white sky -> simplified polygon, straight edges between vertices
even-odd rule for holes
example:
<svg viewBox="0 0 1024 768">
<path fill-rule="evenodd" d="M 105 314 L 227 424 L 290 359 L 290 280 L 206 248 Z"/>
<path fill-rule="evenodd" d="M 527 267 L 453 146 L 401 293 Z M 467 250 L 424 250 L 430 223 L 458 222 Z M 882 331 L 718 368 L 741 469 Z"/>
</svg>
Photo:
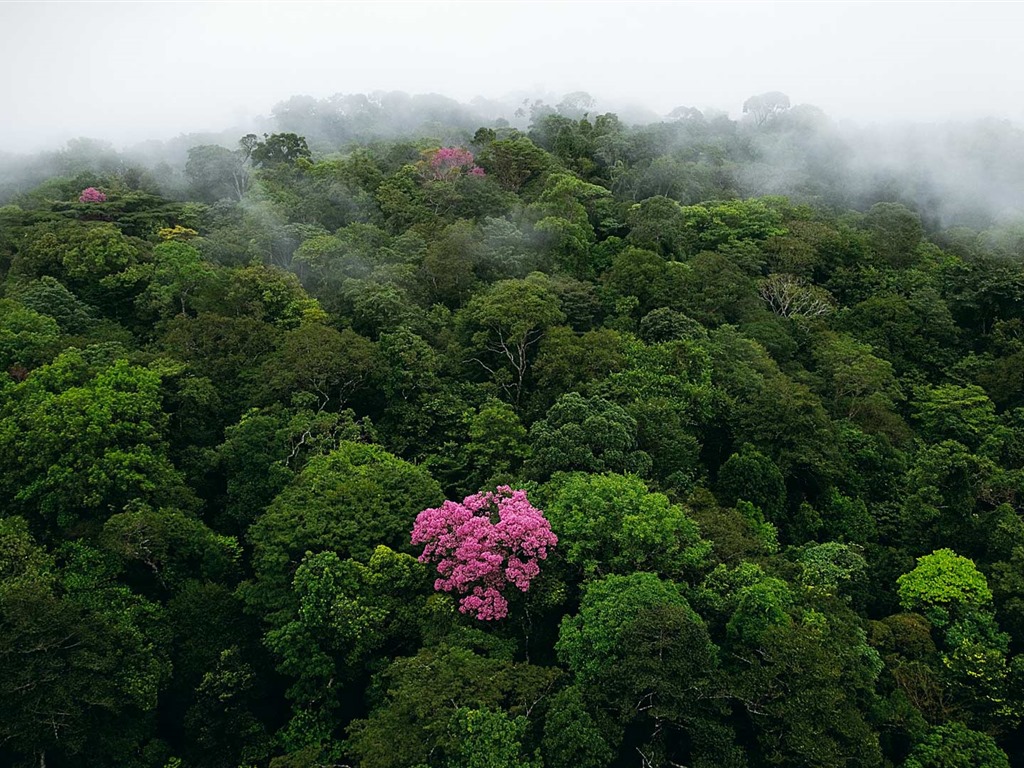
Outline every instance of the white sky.
<svg viewBox="0 0 1024 768">
<path fill-rule="evenodd" d="M 5 55 L 0 81 L 0 150 L 17 151 L 56 147 L 69 137 L 86 136 L 121 142 L 173 136 L 184 131 L 225 128 L 247 115 L 267 114 L 274 103 L 297 93 L 316 96 L 377 90 L 442 93 L 465 101 L 477 95 L 496 98 L 523 89 L 560 93 L 584 89 L 600 99 L 635 101 L 663 113 L 678 105 L 720 108 L 737 115 L 746 97 L 772 89 L 788 93 L 793 104 L 810 102 L 837 118 L 932 121 L 987 116 L 1024 120 L 1024 2 L 639 2 L 500 2 L 493 0 L 470 2 L 39 2 L 0 2 L 0 49 Z"/>
</svg>

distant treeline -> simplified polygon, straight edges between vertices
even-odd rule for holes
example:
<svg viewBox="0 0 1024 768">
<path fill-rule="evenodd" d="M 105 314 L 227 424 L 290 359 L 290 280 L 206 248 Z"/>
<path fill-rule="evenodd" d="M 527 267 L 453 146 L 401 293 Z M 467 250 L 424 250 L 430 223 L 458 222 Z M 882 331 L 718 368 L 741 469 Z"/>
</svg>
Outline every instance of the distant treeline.
<svg viewBox="0 0 1024 768">
<path fill-rule="evenodd" d="M 661 193 L 685 204 L 723 195 L 742 197 L 779 194 L 840 209 L 863 208 L 880 201 L 896 201 L 918 211 L 929 227 L 967 226 L 980 229 L 1017 217 L 1024 206 L 1024 131 L 1008 122 L 993 119 L 933 125 L 871 123 L 838 125 L 813 105 L 791 105 L 787 96 L 776 92 L 753 96 L 744 103 L 742 120 L 681 105 L 663 117 L 630 105 L 609 111 L 586 92 L 569 93 L 550 104 L 539 98 L 476 99 L 467 105 L 437 94 L 412 96 L 401 92 L 377 92 L 370 94 L 340 94 L 323 99 L 297 95 L 275 106 L 269 115 L 243 128 L 183 135 L 168 141 L 149 141 L 118 151 L 100 139 L 76 139 L 61 150 L 29 156 L 0 154 L 0 205 L 54 176 L 85 174 L 121 174 L 149 191 L 180 200 L 196 197 L 193 181 L 185 172 L 189 149 L 205 144 L 233 148 L 240 133 L 294 133 L 304 137 L 316 158 L 379 142 L 432 140 L 443 145 L 467 144 L 478 127 L 517 128 L 565 160 L 590 153 L 618 194 L 639 198 Z"/>
</svg>

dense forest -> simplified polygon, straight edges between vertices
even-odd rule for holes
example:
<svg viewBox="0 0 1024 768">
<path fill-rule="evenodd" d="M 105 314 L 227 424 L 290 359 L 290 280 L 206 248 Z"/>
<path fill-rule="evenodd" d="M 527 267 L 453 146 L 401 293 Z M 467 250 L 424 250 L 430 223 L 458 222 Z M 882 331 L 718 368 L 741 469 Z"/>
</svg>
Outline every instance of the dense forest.
<svg viewBox="0 0 1024 768">
<path fill-rule="evenodd" d="M 868 164 L 820 112 L 772 93 L 750 98 L 741 121 L 684 107 L 644 125 L 592 110 L 585 93 L 552 105 L 527 101 L 512 116 L 424 97 L 294 99 L 279 106 L 266 133 L 161 145 L 150 164 L 86 140 L 46 156 L 7 160 L 0 220 L 0 764 L 31 768 L 315 768 L 895 767 L 948 768 L 1024 766 L 1024 228 L 1004 215 L 1024 199 L 1024 142 L 1018 129 L 995 123 L 974 143 L 949 128 L 943 157 L 921 150 L 903 165 Z"/>
</svg>

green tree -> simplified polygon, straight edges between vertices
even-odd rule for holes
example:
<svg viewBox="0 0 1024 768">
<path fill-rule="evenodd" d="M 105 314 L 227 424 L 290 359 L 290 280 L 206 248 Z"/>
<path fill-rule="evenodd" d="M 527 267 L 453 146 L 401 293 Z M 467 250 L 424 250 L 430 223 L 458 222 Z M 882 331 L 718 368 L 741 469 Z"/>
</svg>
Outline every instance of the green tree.
<svg viewBox="0 0 1024 768">
<path fill-rule="evenodd" d="M 0 299 L 0 369 L 18 376 L 23 376 L 31 369 L 49 360 L 52 354 L 56 349 L 60 334 L 60 328 L 53 318 L 37 312 L 9 299 Z"/>
<path fill-rule="evenodd" d="M 246 661 L 236 646 L 221 651 L 215 668 L 205 674 L 196 691 L 196 700 L 185 716 L 185 725 L 193 739 L 194 749 L 191 759 L 197 766 L 230 766 L 256 763 L 266 759 L 271 750 L 272 740 L 265 727 L 253 711 L 257 706 L 259 693 L 256 670 Z"/>
<path fill-rule="evenodd" d="M 863 223 L 870 235 L 870 243 L 877 257 L 883 264 L 898 268 L 906 268 L 916 260 L 916 250 L 922 239 L 923 230 L 919 216 L 901 204 L 880 202 L 873 205 L 864 218 Z"/>
<path fill-rule="evenodd" d="M 914 747 L 907 759 L 903 764 L 903 768 L 1009 768 L 1010 763 L 1006 755 L 989 735 L 972 730 L 957 722 L 954 722 L 932 728 L 924 739 Z"/>
<path fill-rule="evenodd" d="M 462 707 L 453 714 L 450 727 L 455 743 L 454 747 L 449 749 L 450 756 L 446 765 L 450 768 L 530 768 L 535 765 L 539 766 L 540 762 L 534 763 L 524 756 L 521 742 L 529 725 L 528 719 L 522 716 L 512 719 L 505 712 Z"/>
<path fill-rule="evenodd" d="M 676 584 L 646 572 L 637 572 L 624 576 L 611 575 L 588 583 L 584 588 L 578 616 L 564 616 L 556 649 L 560 658 L 572 671 L 575 683 L 603 703 L 609 714 L 623 726 L 632 724 L 638 731 L 636 748 L 647 754 L 660 753 L 673 761 L 690 760 L 699 765 L 743 765 L 728 729 L 717 721 L 719 714 L 714 700 L 719 654 L 702 619 L 694 612 Z M 679 729 L 686 735 L 681 739 L 662 739 L 665 728 Z"/>
<path fill-rule="evenodd" d="M 836 414 L 866 424 L 877 423 L 879 417 L 893 410 L 895 400 L 899 398 L 900 392 L 890 363 L 875 356 L 870 345 L 859 342 L 847 335 L 826 337 L 814 352 L 825 386 L 825 390 Z"/>
<path fill-rule="evenodd" d="M 198 519 L 178 510 L 170 509 L 155 510 L 141 503 L 133 502 L 128 505 L 125 511 L 111 516 L 104 525 L 100 540 L 102 547 L 126 560 L 144 566 L 161 586 L 178 589 L 185 581 L 195 578 L 213 581 L 230 581 L 241 559 L 241 547 L 234 538 L 216 534 Z"/>
<path fill-rule="evenodd" d="M 629 573 L 637 570 L 656 572 L 671 579 L 694 574 L 704 563 L 710 552 L 710 545 L 701 538 L 697 526 L 679 505 L 672 504 L 665 495 L 651 492 L 639 477 L 609 474 L 595 475 L 574 474 L 559 477 L 548 484 L 545 512 L 560 540 L 559 549 L 568 562 L 582 570 L 587 578 L 611 573 Z"/>
<path fill-rule="evenodd" d="M 364 768 L 398 768 L 429 764 L 431 754 L 438 750 L 451 750 L 456 756 L 464 747 L 473 748 L 464 728 L 451 732 L 452 720 L 462 708 L 505 713 L 513 725 L 518 717 L 528 717 L 561 673 L 555 668 L 516 664 L 501 659 L 484 656 L 464 648 L 441 645 L 422 649 L 414 656 L 395 659 L 380 675 L 378 685 L 382 693 L 366 720 L 355 720 L 350 727 L 346 749 Z M 509 733 L 501 719 L 486 718 L 489 722 L 479 724 L 487 730 Z M 511 749 L 510 741 L 502 738 L 503 748 Z M 530 751 L 531 744 L 524 744 L 525 750 Z M 478 757 L 486 761 L 487 754 Z"/>
<path fill-rule="evenodd" d="M 185 173 L 191 185 L 191 191 L 200 200 L 211 203 L 224 199 L 239 201 L 243 199 L 249 187 L 250 177 L 248 165 L 249 155 L 243 150 L 233 150 L 217 145 L 200 145 L 189 148 L 185 168 Z"/>
<path fill-rule="evenodd" d="M 650 457 L 636 446 L 636 421 L 622 408 L 599 397 L 585 398 L 573 391 L 559 399 L 549 410 L 546 416 L 531 427 L 529 434 L 532 455 L 525 468 L 531 476 L 544 479 L 559 471 L 601 472 L 606 471 L 631 472 L 642 475 L 649 471 L 651 464 Z"/>
<path fill-rule="evenodd" d="M 344 407 L 352 397 L 369 383 L 376 373 L 378 364 L 376 350 L 372 342 L 349 329 L 339 331 L 321 322 L 305 322 L 284 333 L 275 352 L 268 357 L 263 367 L 263 377 L 267 392 L 281 398 L 293 393 L 307 393 L 315 398 L 317 409 L 323 411 L 331 402 L 338 408 Z"/>
<path fill-rule="evenodd" d="M 638 248 L 654 252 L 667 259 L 679 259 L 686 255 L 686 248 L 688 244 L 687 231 L 687 220 L 680 205 L 674 200 L 658 195 L 646 199 L 630 208 L 627 220 L 630 230 L 628 241 Z"/>
<path fill-rule="evenodd" d="M 158 693 L 170 674 L 160 607 L 115 582 L 116 568 L 96 550 L 78 542 L 63 546 L 59 563 L 33 541 L 24 520 L 11 516 L 0 520 L 0 735 L 14 760 L 31 764 L 91 762 L 101 765 L 129 765 L 153 731 L 151 716 L 155 711 Z"/>
<path fill-rule="evenodd" d="M 477 160 L 489 175 L 493 176 L 504 189 L 516 192 L 532 186 L 554 167 L 554 160 L 525 136 L 517 135 L 511 137 L 490 142 L 484 150 L 478 155 Z"/>
<path fill-rule="evenodd" d="M 975 385 L 963 386 L 945 384 L 943 385 L 922 387 L 915 390 L 912 406 L 912 417 L 920 426 L 921 437 L 930 441 L 955 440 L 976 450 L 984 440 L 990 436 L 996 425 L 995 407 L 982 388 Z"/>
<path fill-rule="evenodd" d="M 764 512 L 769 520 L 776 521 L 780 520 L 784 511 L 786 498 L 784 479 L 776 464 L 759 452 L 751 445 L 745 444 L 739 453 L 732 454 L 719 470 L 718 487 L 722 499 L 728 505 L 735 505 L 737 501 L 743 499 L 753 503 Z"/>
<path fill-rule="evenodd" d="M 277 166 L 294 164 L 298 160 L 302 158 L 308 159 L 311 155 L 305 138 L 294 133 L 284 132 L 285 133 L 264 134 L 264 141 L 257 141 L 251 144 L 251 156 L 254 166 L 271 169 Z"/>
<path fill-rule="evenodd" d="M 607 741 L 607 735 L 589 711 L 578 686 L 569 686 L 553 696 L 549 706 L 544 728 L 543 749 L 544 763 L 552 768 L 603 768 L 610 763 L 614 755 Z"/>
<path fill-rule="evenodd" d="M 11 266 L 11 273 L 22 279 L 29 279 L 50 276 L 56 278 L 87 302 L 95 305 L 115 316 L 123 311 L 118 302 L 126 297 L 126 293 L 115 276 L 138 263 L 142 255 L 141 242 L 125 236 L 115 224 L 90 222 L 62 221 L 41 224 L 25 233 L 25 242 Z"/>
<path fill-rule="evenodd" d="M 136 366 L 123 359 L 93 367 L 80 350 L 69 350 L 9 391 L 0 408 L 0 487 L 9 500 L 10 509 L 65 531 L 78 523 L 99 524 L 134 499 L 175 502 L 187 508 L 193 502 L 171 462 L 163 438 L 166 422 L 160 399 L 160 374 L 156 370 Z M 19 446 L 33 445 L 31 452 L 21 451 Z"/>
<path fill-rule="evenodd" d="M 277 669 L 291 681 L 286 695 L 292 700 L 293 716 L 284 736 L 293 747 L 329 742 L 335 725 L 351 708 L 345 699 L 354 695 L 379 657 L 414 653 L 421 643 L 421 627 L 426 621 L 426 599 L 431 587 L 426 568 L 409 555 L 397 553 L 384 546 L 378 546 L 365 564 L 355 560 L 341 560 L 333 550 L 307 554 L 295 572 L 292 588 L 294 594 L 293 609 L 275 619 L 264 641 L 277 658 Z"/>
<path fill-rule="evenodd" d="M 26 308 L 53 318 L 57 323 L 61 332 L 69 335 L 84 334 L 97 323 L 96 309 L 84 303 L 55 278 L 47 275 L 18 287 L 15 293 L 19 301 Z"/>
<path fill-rule="evenodd" d="M 218 274 L 213 265 L 203 259 L 199 251 L 186 243 L 174 241 L 159 243 L 153 250 L 152 259 L 130 268 L 120 276 L 126 281 L 142 283 L 142 291 L 134 302 L 145 316 L 171 317 L 178 313 L 185 314 L 192 308 L 197 297 L 207 286 L 211 286 Z"/>
<path fill-rule="evenodd" d="M 462 329 L 473 357 L 470 359 L 487 372 L 512 404 L 518 407 L 534 355 L 534 349 L 549 329 L 563 321 L 564 317 L 546 276 L 536 273 L 523 280 L 508 280 L 498 282 L 485 292 L 476 295 L 458 315 L 456 321 Z"/>
<path fill-rule="evenodd" d="M 911 571 L 899 577 L 897 585 L 900 602 L 905 610 L 922 612 L 941 628 L 960 616 L 991 608 L 992 595 L 984 576 L 970 559 L 961 556 L 949 549 L 941 549 L 917 559 L 917 566 Z"/>
<path fill-rule="evenodd" d="M 265 513 L 250 528 L 248 538 L 253 547 L 252 562 L 256 580 L 244 591 L 250 606 L 269 618 L 294 602 L 290 596 L 292 575 L 307 551 L 317 552 L 332 550 L 343 556 L 366 560 L 381 543 L 396 550 L 409 549 L 408 539 L 411 522 L 422 509 L 438 505 L 443 499 L 440 487 L 425 470 L 401 460 L 376 446 L 343 441 L 335 450 L 326 455 L 312 458 L 291 484 L 280 493 Z"/>
</svg>

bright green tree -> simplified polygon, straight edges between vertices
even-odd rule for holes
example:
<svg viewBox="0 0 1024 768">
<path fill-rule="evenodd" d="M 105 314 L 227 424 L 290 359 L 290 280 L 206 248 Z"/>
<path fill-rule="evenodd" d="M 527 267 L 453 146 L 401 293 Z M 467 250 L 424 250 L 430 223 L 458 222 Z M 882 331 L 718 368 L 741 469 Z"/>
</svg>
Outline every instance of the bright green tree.
<svg viewBox="0 0 1024 768">
<path fill-rule="evenodd" d="M 559 552 L 588 577 L 613 573 L 628 573 L 639 570 L 655 572 L 671 578 L 693 574 L 704 563 L 710 552 L 710 545 L 700 537 L 699 530 L 681 506 L 671 503 L 664 494 L 650 492 L 640 477 L 609 474 L 598 475 L 575 474 L 556 478 L 548 485 L 545 512 L 560 540 Z"/>
<path fill-rule="evenodd" d="M 376 446 L 343 441 L 335 450 L 326 455 L 312 458 L 291 484 L 280 493 L 265 513 L 250 528 L 248 538 L 253 547 L 252 561 L 256 579 L 245 591 L 250 605 L 267 617 L 295 603 L 291 593 L 292 576 L 307 551 L 316 553 L 329 550 L 365 561 L 381 543 L 396 550 L 409 549 L 409 531 L 416 514 L 424 508 L 436 506 L 443 500 L 441 489 L 425 470 L 401 460 Z"/>
</svg>

